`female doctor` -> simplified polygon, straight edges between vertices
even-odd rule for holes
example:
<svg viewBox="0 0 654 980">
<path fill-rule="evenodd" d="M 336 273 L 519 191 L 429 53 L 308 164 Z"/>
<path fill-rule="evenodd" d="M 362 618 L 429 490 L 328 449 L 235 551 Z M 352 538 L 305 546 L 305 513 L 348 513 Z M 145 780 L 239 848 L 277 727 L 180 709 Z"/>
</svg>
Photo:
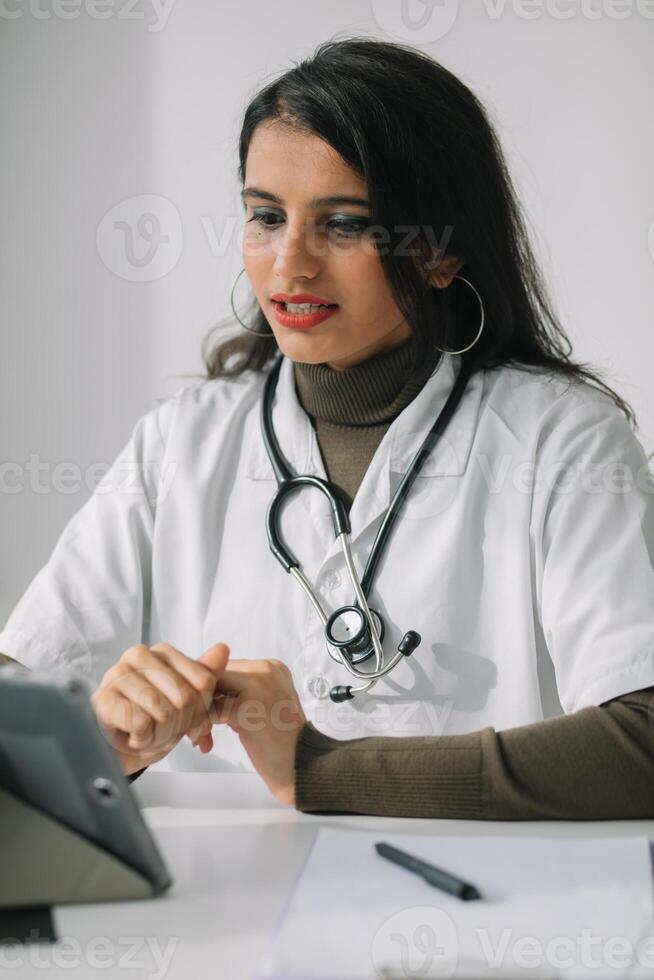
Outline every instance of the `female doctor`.
<svg viewBox="0 0 654 980">
<path fill-rule="evenodd" d="M 654 817 L 652 698 L 654 691 L 654 487 L 629 407 L 597 377 L 569 359 L 570 346 L 546 298 L 499 145 L 482 106 L 467 87 L 427 55 L 406 46 L 359 38 L 328 43 L 255 95 L 245 113 L 239 144 L 244 225 L 243 268 L 233 283 L 231 301 L 243 330 L 207 355 L 207 377 L 183 388 L 139 420 L 125 449 L 62 535 L 0 634 L 0 649 L 29 668 L 71 667 L 89 676 L 97 718 L 133 779 L 149 764 L 176 769 L 257 770 L 279 800 L 304 810 L 486 819 Z M 256 298 L 248 314 L 242 300 L 248 283 Z"/>
</svg>

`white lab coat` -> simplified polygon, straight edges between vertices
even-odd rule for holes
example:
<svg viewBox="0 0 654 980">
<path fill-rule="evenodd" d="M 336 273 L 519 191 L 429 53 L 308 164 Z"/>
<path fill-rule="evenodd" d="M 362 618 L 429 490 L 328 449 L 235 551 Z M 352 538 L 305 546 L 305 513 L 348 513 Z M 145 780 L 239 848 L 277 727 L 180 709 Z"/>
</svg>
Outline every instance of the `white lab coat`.
<svg viewBox="0 0 654 980">
<path fill-rule="evenodd" d="M 218 640 L 229 644 L 233 658 L 278 658 L 290 665 L 308 717 L 322 730 L 338 738 L 380 734 L 403 736 L 463 733 L 490 726 L 498 730 L 573 711 L 654 683 L 654 484 L 641 443 L 610 398 L 587 384 L 577 385 L 538 369 L 501 367 L 474 375 L 446 432 L 422 470 L 389 541 L 368 601 L 385 617 L 385 651 L 393 653 L 405 630 L 418 630 L 423 642 L 393 673 L 353 701 L 335 705 L 325 696 L 331 684 L 351 682 L 349 675 L 327 655 L 321 622 L 298 583 L 281 567 L 269 550 L 264 517 L 276 484 L 259 431 L 260 400 L 266 372 L 188 384 L 141 418 L 107 476 L 65 527 L 50 558 L 24 593 L 0 636 L 0 650 L 34 669 L 76 668 L 96 686 L 107 669 L 134 643 L 168 642 L 194 658 Z M 354 561 L 360 574 L 389 499 L 451 389 L 462 358 L 447 355 L 418 395 L 391 424 L 369 465 L 350 512 Z M 288 500 L 281 523 L 287 541 L 328 610 L 355 601 L 341 551 L 335 542 L 328 502 L 318 490 L 303 490 Z M 272 415 L 281 448 L 295 471 L 326 477 L 315 432 L 295 393 L 292 363 L 284 359 Z M 216 731 L 214 751 L 204 756 L 184 738 L 157 769 L 252 769 L 235 733 L 223 727 Z"/>
</svg>

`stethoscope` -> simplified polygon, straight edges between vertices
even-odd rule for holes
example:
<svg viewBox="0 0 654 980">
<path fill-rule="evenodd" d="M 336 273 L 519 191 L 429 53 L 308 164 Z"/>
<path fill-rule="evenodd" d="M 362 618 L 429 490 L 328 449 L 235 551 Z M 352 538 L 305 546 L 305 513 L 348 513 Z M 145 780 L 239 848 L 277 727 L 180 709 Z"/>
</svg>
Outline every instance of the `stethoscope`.
<svg viewBox="0 0 654 980">
<path fill-rule="evenodd" d="M 442 409 L 402 479 L 384 516 L 369 555 L 362 580 L 359 581 L 352 557 L 350 537 L 351 528 L 345 502 L 339 488 L 334 484 L 315 475 L 298 476 L 294 473 L 281 451 L 272 426 L 272 403 L 280 369 L 284 358 L 282 354 L 272 368 L 265 382 L 261 405 L 261 427 L 264 442 L 278 485 L 267 509 L 266 524 L 270 549 L 285 570 L 297 580 L 315 608 L 324 626 L 328 652 L 331 658 L 342 665 L 354 677 L 365 682 L 358 686 L 338 685 L 331 688 L 329 695 L 333 702 L 342 702 L 370 689 L 378 679 L 387 674 L 404 658 L 409 656 L 421 642 L 421 635 L 412 629 L 405 633 L 392 659 L 385 665 L 382 644 L 386 630 L 378 610 L 369 608 L 366 600 L 384 547 L 404 501 L 415 479 L 454 413 L 463 395 L 470 373 L 469 369 L 462 363 L 454 385 Z M 342 606 L 328 616 L 299 566 L 299 562 L 282 541 L 279 523 L 282 504 L 291 493 L 304 487 L 314 487 L 324 493 L 330 504 L 335 534 L 340 539 L 351 582 L 356 594 L 357 604 Z M 373 656 L 375 660 L 375 670 L 361 671 L 358 665 Z"/>
</svg>

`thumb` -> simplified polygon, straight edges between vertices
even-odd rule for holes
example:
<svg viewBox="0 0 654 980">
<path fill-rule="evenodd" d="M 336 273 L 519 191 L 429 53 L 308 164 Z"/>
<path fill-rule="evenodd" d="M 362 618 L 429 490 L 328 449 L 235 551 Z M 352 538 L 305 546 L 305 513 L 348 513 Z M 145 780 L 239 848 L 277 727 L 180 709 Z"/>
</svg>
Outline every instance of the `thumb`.
<svg viewBox="0 0 654 980">
<path fill-rule="evenodd" d="M 210 669 L 217 679 L 221 678 L 227 665 L 230 653 L 229 647 L 223 643 L 217 643 L 206 650 L 197 660 Z"/>
</svg>

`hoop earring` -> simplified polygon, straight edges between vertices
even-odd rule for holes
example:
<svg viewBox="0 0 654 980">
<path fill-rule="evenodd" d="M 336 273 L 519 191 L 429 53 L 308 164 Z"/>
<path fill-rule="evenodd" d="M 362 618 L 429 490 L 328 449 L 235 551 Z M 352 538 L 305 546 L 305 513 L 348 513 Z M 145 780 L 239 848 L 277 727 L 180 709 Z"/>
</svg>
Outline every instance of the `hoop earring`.
<svg viewBox="0 0 654 980">
<path fill-rule="evenodd" d="M 435 345 L 434 348 L 442 353 L 454 355 L 461 354 L 472 348 L 477 342 L 483 330 L 485 319 L 485 312 L 483 303 L 477 290 L 471 282 L 462 276 L 454 274 L 453 278 L 460 279 L 468 284 L 474 292 L 479 302 L 481 309 L 481 321 L 478 332 L 471 344 L 458 351 L 449 351 L 443 350 Z"/>
<path fill-rule="evenodd" d="M 242 321 L 235 309 L 233 299 L 235 289 L 239 278 L 245 270 L 244 266 L 236 276 L 233 283 L 230 293 L 230 303 L 234 316 L 244 329 L 256 335 L 263 336 L 274 336 L 274 331 L 270 330 L 269 332 L 254 330 Z"/>
</svg>

